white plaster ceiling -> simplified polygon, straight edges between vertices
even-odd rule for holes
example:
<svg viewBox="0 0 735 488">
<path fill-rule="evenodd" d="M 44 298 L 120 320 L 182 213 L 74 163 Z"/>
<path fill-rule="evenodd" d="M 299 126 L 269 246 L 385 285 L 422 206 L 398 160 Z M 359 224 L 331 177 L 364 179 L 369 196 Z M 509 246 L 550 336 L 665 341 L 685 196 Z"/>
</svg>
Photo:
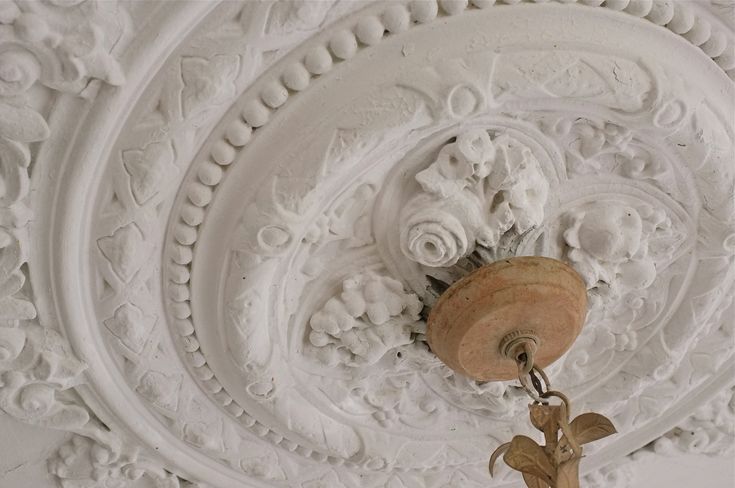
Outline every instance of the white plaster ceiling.
<svg viewBox="0 0 735 488">
<path fill-rule="evenodd" d="M 426 349 L 422 307 L 432 305 L 426 275 L 452 282 L 473 268 L 471 253 L 489 261 L 530 253 L 566 260 L 587 283 L 590 308 L 583 332 L 568 354 L 548 369 L 556 387 L 570 393 L 577 411 L 596 410 L 612 418 L 620 433 L 588 449 L 582 466 L 587 486 L 627 486 L 630 459 L 686 451 L 723 455 L 733 446 L 735 183 L 733 144 L 735 50 L 731 4 L 720 1 L 586 0 L 577 2 L 445 1 L 116 2 L 111 0 L 0 2 L 0 314 L 0 409 L 21 421 L 74 433 L 48 463 L 49 472 L 64 487 L 440 487 L 521 486 L 510 469 L 489 480 L 486 459 L 498 444 L 530 429 L 524 413 L 528 401 L 515 382 L 477 384 L 451 372 Z"/>
</svg>

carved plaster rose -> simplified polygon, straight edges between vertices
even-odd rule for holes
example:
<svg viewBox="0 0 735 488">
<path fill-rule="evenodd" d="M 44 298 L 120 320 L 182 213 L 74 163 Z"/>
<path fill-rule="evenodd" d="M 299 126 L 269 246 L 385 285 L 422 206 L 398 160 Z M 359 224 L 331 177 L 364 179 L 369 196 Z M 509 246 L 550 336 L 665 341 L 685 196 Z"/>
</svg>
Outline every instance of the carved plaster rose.
<svg viewBox="0 0 735 488">
<path fill-rule="evenodd" d="M 474 240 L 474 235 L 466 229 L 459 218 L 449 210 L 451 204 L 448 202 L 438 208 L 434 206 L 427 208 L 426 202 L 419 200 L 417 204 L 418 210 L 411 214 L 404 222 L 406 227 L 401 236 L 402 248 L 407 256 L 422 264 L 432 267 L 442 267 L 451 266 L 468 253 Z M 465 209 L 461 206 L 457 213 L 461 212 Z"/>
<path fill-rule="evenodd" d="M 495 247 L 502 235 L 512 229 L 519 235 L 541 223 L 548 192 L 548 183 L 540 171 L 539 164 L 528 147 L 505 134 L 496 135 L 492 141 L 486 129 L 471 129 L 456 135 L 456 141 L 445 144 L 429 167 L 416 174 L 416 180 L 424 191 L 408 202 L 401 212 L 401 244 L 404 254 L 411 259 L 428 267 L 450 267 L 471 252 L 477 243 L 485 247 Z"/>
<path fill-rule="evenodd" d="M 664 435 L 660 444 L 722 453 L 722 422 L 731 412 L 731 399 L 716 397 L 731 377 L 735 215 L 732 191 L 733 36 L 711 4 L 673 2 L 433 2 L 128 2 L 73 0 L 0 3 L 0 409 L 21 420 L 74 433 L 49 463 L 49 471 L 65 486 L 276 487 L 393 488 L 488 485 L 486 454 L 518 426 L 524 401 L 515 384 L 471 383 L 440 364 L 422 339 L 428 273 L 451 282 L 472 270 L 478 256 L 491 260 L 518 254 L 539 254 L 567 260 L 584 275 L 592 305 L 582 336 L 557 367 L 578 405 L 611 415 L 621 434 L 588 455 L 581 467 L 598 484 L 626 482 L 611 463 Z M 678 407 L 702 405 L 714 397 L 714 408 L 686 421 Z M 530 43 L 528 31 L 545 34 Z"/>
</svg>

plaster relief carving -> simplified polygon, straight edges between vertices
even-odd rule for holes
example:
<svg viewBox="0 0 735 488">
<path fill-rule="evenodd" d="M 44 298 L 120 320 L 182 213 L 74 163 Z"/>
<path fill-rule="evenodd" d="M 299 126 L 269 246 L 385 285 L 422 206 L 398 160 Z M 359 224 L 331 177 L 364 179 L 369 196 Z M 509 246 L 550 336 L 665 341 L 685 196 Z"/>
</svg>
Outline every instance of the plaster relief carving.
<svg viewBox="0 0 735 488">
<path fill-rule="evenodd" d="M 104 321 L 105 325 L 110 331 L 114 335 L 127 347 L 134 352 L 139 354 L 142 352 L 155 321 L 154 317 L 145 315 L 141 309 L 133 304 L 129 303 L 125 303 L 115 310 L 114 316 Z"/>
<path fill-rule="evenodd" d="M 576 101 L 580 100 L 591 101 L 625 112 L 635 112 L 644 108 L 651 88 L 651 78 L 642 67 L 627 59 L 588 53 L 569 51 L 547 51 L 545 52 L 524 52 L 501 56 L 497 63 L 492 86 L 493 95 L 499 100 L 517 98 L 532 98 L 539 95 L 564 98 Z"/>
<path fill-rule="evenodd" d="M 98 242 L 99 247 L 104 256 L 110 261 L 112 268 L 119 278 L 128 283 L 139 269 L 143 265 L 141 257 L 143 253 L 144 238 L 138 226 L 133 223 L 131 223 L 116 230 L 111 236 L 100 238 Z"/>
<path fill-rule="evenodd" d="M 567 256 L 584 279 L 589 288 L 596 288 L 602 294 L 621 295 L 624 290 L 643 290 L 652 284 L 656 274 L 655 262 L 649 255 L 649 240 L 656 239 L 655 232 L 663 233 L 672 226 L 663 211 L 657 211 L 649 207 L 644 209 L 647 213 L 645 222 L 635 208 L 610 202 L 605 202 L 573 211 L 566 215 L 570 225 L 564 232 L 564 238 L 568 247 Z M 668 243 L 671 248 L 675 248 L 675 243 Z M 663 240 L 658 235 L 658 244 Z"/>
<path fill-rule="evenodd" d="M 69 3 L 49 4 L 14 2 L 7 2 L 2 11 L 2 23 L 11 27 L 5 33 L 3 41 L 18 48 L 2 53 L 7 64 L 3 64 L 2 77 L 6 91 L 3 95 L 14 95 L 27 89 L 37 80 L 52 89 L 71 92 L 81 92 L 92 77 L 113 85 L 119 85 L 125 80 L 118 61 L 109 53 L 109 49 L 121 38 L 124 32 L 125 11 L 119 8 L 116 2 L 101 2 L 89 0 Z M 123 22 L 115 22 L 116 17 Z"/>
<path fill-rule="evenodd" d="M 401 247 L 406 256 L 426 266 L 447 268 L 474 250 L 475 242 L 484 247 L 495 247 L 504 233 L 512 229 L 519 235 L 541 223 L 549 186 L 530 150 L 506 134 L 498 134 L 492 140 L 485 129 L 473 129 L 458 135 L 455 142 L 444 144 L 431 166 L 415 175 L 424 193 L 413 198 L 402 211 L 401 230 Z"/>
<path fill-rule="evenodd" d="M 419 323 L 419 313 L 422 306 L 416 295 L 404 293 L 401 283 L 391 278 L 370 273 L 357 275 L 343 282 L 343 290 L 339 297 L 330 298 L 322 309 L 316 312 L 310 320 L 311 331 L 309 338 L 311 344 L 320 349 L 318 354 L 321 361 L 329 365 L 341 362 L 348 364 L 361 363 L 365 365 L 374 364 L 388 351 L 398 346 L 409 344 L 412 340 L 412 334 L 423 332 L 423 324 Z"/>
<path fill-rule="evenodd" d="M 727 326 L 735 250 L 731 119 L 732 35 L 711 19 L 706 6 L 659 2 L 605 2 L 602 6 L 496 2 L 255 2 L 134 4 L 88 1 L 43 3 L 5 2 L 0 13 L 0 318 L 0 408 L 19 419 L 77 433 L 48 466 L 62 486 L 266 486 L 423 487 L 486 486 L 486 453 L 516 430 L 525 402 L 516 384 L 476 383 L 451 372 L 425 346 L 421 314 L 429 272 L 451 281 L 472 270 L 475 251 L 490 260 L 521 253 L 565 258 L 584 275 L 593 304 L 582 336 L 558 366 L 578 404 L 610 414 L 623 434 L 586 458 L 590 471 L 608 463 L 608 452 L 633 452 L 674 425 L 675 405 L 704 403 L 707 385 L 723 385 L 733 352 Z M 701 413 L 659 443 L 686 444 L 684 431 L 714 440 L 710 451 L 720 452 L 725 438 L 707 423 L 718 414 Z M 589 483 L 625 485 L 627 475 L 608 468 L 586 476 Z M 684 80 L 681 65 L 694 67 Z M 544 34 L 531 42 L 528 31 Z"/>
<path fill-rule="evenodd" d="M 634 454 L 635 457 L 646 458 L 646 451 L 652 451 L 659 454 L 673 455 L 678 453 L 715 454 L 731 454 L 735 447 L 733 425 L 735 410 L 734 390 L 730 388 L 719 393 L 707 404 L 699 408 L 681 424 L 639 452 Z"/>
<path fill-rule="evenodd" d="M 136 202 L 140 205 L 144 204 L 157 193 L 164 179 L 169 177 L 171 171 L 176 171 L 171 166 L 173 159 L 173 153 L 170 145 L 160 143 L 152 143 L 141 150 L 132 150 L 123 151 L 122 156 L 123 164 L 130 177 L 130 187 Z"/>
<path fill-rule="evenodd" d="M 234 82 L 239 70 L 240 59 L 234 55 L 216 55 L 210 60 L 192 57 L 181 58 L 181 74 L 184 85 L 181 94 L 183 109 L 183 115 L 187 118 L 192 117 L 205 110 L 210 109 L 212 105 L 218 105 L 230 99 L 234 94 L 236 88 Z"/>
<path fill-rule="evenodd" d="M 81 373 L 86 368 L 84 364 L 69 355 L 67 347 L 57 332 L 37 326 L 32 326 L 22 329 L 9 329 L 17 332 L 15 346 L 22 344 L 22 349 L 16 348 L 8 354 L 3 362 L 2 385 L 0 389 L 0 408 L 17 418 L 37 425 L 68 430 L 82 429 L 90 419 L 87 409 L 79 405 L 70 393 L 72 388 L 81 382 Z"/>
<path fill-rule="evenodd" d="M 92 488 L 102 486 L 113 486 L 121 488 L 130 488 L 144 486 L 154 486 L 158 488 L 195 488 L 201 485 L 191 485 L 158 465 L 154 460 L 141 455 L 136 449 L 106 446 L 86 437 L 74 436 L 70 441 L 63 445 L 55 456 L 48 461 L 49 472 L 56 477 L 61 488 Z"/>
</svg>

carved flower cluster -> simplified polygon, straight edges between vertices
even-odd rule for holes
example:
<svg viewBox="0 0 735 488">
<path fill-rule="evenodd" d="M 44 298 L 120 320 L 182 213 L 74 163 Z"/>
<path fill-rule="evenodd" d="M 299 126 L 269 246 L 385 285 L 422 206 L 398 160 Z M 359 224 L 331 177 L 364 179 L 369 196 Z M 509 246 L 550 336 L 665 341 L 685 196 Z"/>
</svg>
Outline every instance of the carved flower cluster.
<svg viewBox="0 0 735 488">
<path fill-rule="evenodd" d="M 423 190 L 406 205 L 401 216 L 401 244 L 404 255 L 425 266 L 440 267 L 451 266 L 472 251 L 476 243 L 486 247 L 495 247 L 503 234 L 513 229 L 520 234 L 542 223 L 549 186 L 531 149 L 506 134 L 499 135 L 493 141 L 485 129 L 471 129 L 457 136 L 456 141 L 443 145 L 432 165 L 415 175 Z"/>
<path fill-rule="evenodd" d="M 323 307 L 313 315 L 310 321 L 311 331 L 309 337 L 310 343 L 319 349 L 318 358 L 329 366 L 342 363 L 352 366 L 375 364 L 389 349 L 411 343 L 413 333 L 423 332 L 418 316 L 423 306 L 416 295 L 404 292 L 402 284 L 394 279 L 372 273 L 364 273 L 344 281 L 342 285 L 343 291 L 339 296 L 330 298 Z"/>
<path fill-rule="evenodd" d="M 106 487 L 131 488 L 144 485 L 142 478 L 159 488 L 179 488 L 183 486 L 179 478 L 160 467 L 149 459 L 141 457 L 136 450 L 116 445 L 101 444 L 99 441 L 77 435 L 61 447 L 54 457 L 49 459 L 48 466 L 49 472 L 58 478 L 60 486 L 64 488 L 89 488 L 102 486 Z"/>
<path fill-rule="evenodd" d="M 628 290 L 641 290 L 650 286 L 655 278 L 656 270 L 654 261 L 650 255 L 648 242 L 657 227 L 670 227 L 670 223 L 664 212 L 647 208 L 645 221 L 636 208 L 616 202 L 600 202 L 594 205 L 577 209 L 568 213 L 569 226 L 564 233 L 564 240 L 568 247 L 566 256 L 573 264 L 585 281 L 588 288 L 601 287 L 608 288 L 611 293 L 617 296 Z"/>
</svg>

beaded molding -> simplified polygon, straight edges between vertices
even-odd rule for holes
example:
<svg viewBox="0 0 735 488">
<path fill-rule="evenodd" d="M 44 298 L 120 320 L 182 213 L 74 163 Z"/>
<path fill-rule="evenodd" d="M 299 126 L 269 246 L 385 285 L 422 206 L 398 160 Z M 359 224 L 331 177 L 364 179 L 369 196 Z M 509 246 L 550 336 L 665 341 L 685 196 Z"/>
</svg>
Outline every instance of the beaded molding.
<svg viewBox="0 0 735 488">
<path fill-rule="evenodd" d="M 379 12 L 360 15 L 350 29 L 340 28 L 325 44 L 311 48 L 300 61 L 289 63 L 281 62 L 269 70 L 269 74 L 280 71 L 276 81 L 271 81 L 257 94 L 244 103 L 239 117 L 228 123 L 223 136 L 210 147 L 207 155 L 192 165 L 174 207 L 179 211 L 171 216 L 164 261 L 170 261 L 163 273 L 170 301 L 166 307 L 182 343 L 183 356 L 203 388 L 231 415 L 256 435 L 288 450 L 320 462 L 380 471 L 367 463 L 361 464 L 302 446 L 261 423 L 247 413 L 227 392 L 215 376 L 201 350 L 191 318 L 190 291 L 191 268 L 194 258 L 199 227 L 205 220 L 208 207 L 229 166 L 243 149 L 269 121 L 272 113 L 285 105 L 292 94 L 306 90 L 312 82 L 354 56 L 361 50 L 374 46 L 386 36 L 400 34 L 415 25 L 427 24 L 443 16 L 456 16 L 466 11 L 504 5 L 548 3 L 547 0 L 432 0 L 415 0 L 410 2 L 389 5 Z M 688 5 L 667 0 L 554 0 L 564 4 L 578 3 L 590 7 L 602 7 L 629 14 L 665 28 L 689 41 L 715 62 L 730 78 L 735 80 L 735 43 L 732 37 L 714 28 L 709 21 L 697 16 Z M 394 468 L 398 471 L 408 471 L 408 468 Z M 428 468 L 420 471 L 431 471 L 440 468 Z"/>
</svg>

